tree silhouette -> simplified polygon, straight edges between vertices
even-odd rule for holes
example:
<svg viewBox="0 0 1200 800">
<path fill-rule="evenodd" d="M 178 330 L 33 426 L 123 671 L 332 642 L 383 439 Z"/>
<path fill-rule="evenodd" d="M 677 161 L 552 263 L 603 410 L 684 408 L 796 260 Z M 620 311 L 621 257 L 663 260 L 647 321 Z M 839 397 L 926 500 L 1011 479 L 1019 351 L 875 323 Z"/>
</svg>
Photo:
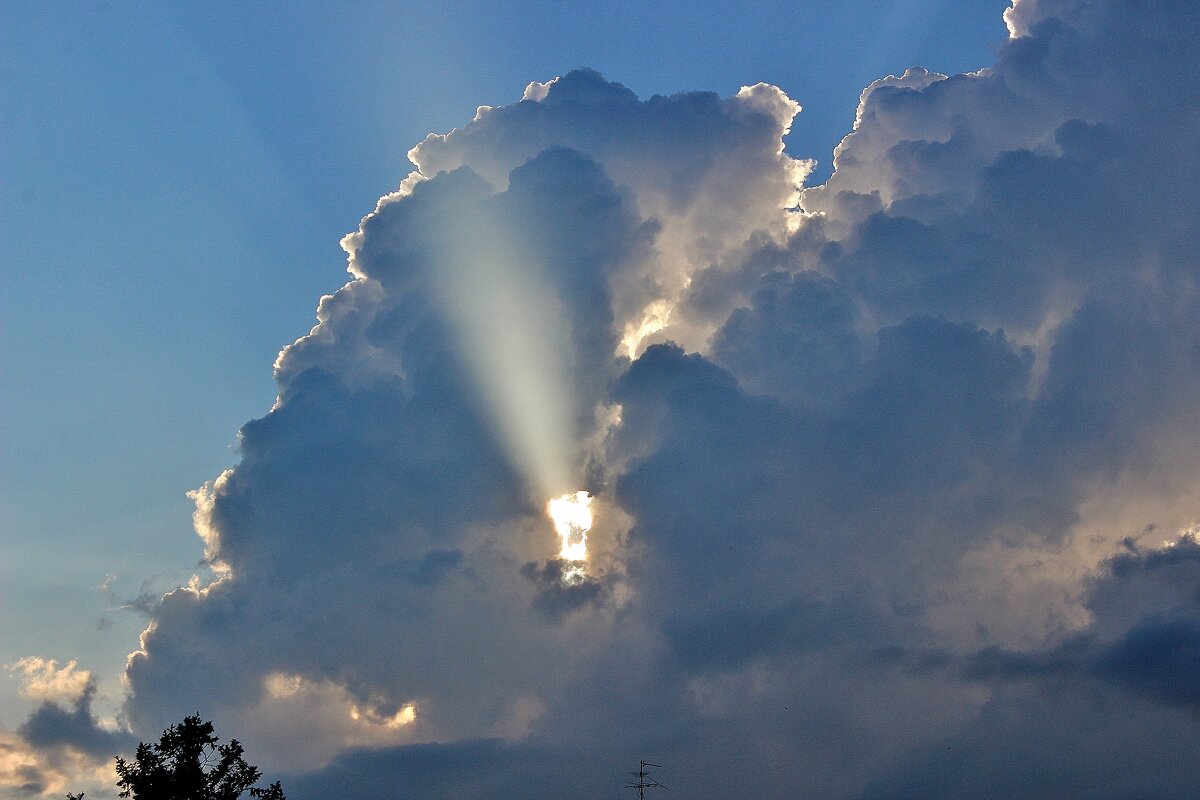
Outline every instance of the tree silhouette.
<svg viewBox="0 0 1200 800">
<path fill-rule="evenodd" d="M 116 757 L 117 786 L 121 789 L 120 797 L 135 800 L 236 800 L 248 789 L 251 797 L 261 800 L 286 800 L 280 784 L 276 782 L 264 789 L 252 786 L 262 776 L 258 768 L 244 761 L 242 745 L 235 739 L 226 744 L 219 744 L 211 722 L 202 721 L 199 715 L 192 715 L 163 732 L 157 744 L 139 743 L 133 762 Z M 68 800 L 77 800 L 82 795 L 68 795 Z"/>
</svg>

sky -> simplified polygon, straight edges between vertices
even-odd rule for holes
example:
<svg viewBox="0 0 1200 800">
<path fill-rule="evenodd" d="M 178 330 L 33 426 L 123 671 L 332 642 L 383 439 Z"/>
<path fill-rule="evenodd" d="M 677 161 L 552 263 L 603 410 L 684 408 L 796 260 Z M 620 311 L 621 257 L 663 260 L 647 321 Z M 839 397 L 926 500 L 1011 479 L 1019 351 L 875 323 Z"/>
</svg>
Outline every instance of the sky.
<svg viewBox="0 0 1200 800">
<path fill-rule="evenodd" d="M 3 303 L 0 404 L 0 797 L 112 796 L 110 758 L 197 710 L 295 797 L 512 797 L 531 780 L 554 782 L 566 797 L 613 797 L 639 757 L 659 763 L 676 794 L 699 797 L 1174 797 L 1200 780 L 1200 560 L 1198 230 L 1197 10 L 1186 1 L 1020 0 L 1016 2 L 536 4 L 297 4 L 8 4 L 0 14 Z M 557 531 L 546 503 L 580 491 L 591 506 Z"/>
</svg>

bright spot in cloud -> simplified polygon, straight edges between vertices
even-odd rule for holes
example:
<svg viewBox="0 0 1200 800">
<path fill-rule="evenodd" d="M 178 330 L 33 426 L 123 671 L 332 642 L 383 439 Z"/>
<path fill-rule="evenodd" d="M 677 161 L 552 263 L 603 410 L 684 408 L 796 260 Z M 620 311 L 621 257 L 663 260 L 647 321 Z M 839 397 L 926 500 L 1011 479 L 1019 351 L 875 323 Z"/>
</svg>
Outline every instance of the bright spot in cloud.
<svg viewBox="0 0 1200 800">
<path fill-rule="evenodd" d="M 566 561 L 584 561 L 586 557 L 586 548 L 587 534 L 593 524 L 593 516 L 589 506 L 593 499 L 585 490 L 551 499 L 548 503 L 548 512 L 554 524 L 562 543 L 559 556 Z"/>
<path fill-rule="evenodd" d="M 264 680 L 264 688 L 268 697 L 277 700 L 293 698 L 308 699 L 322 695 L 332 695 L 334 702 L 344 704 L 349 702 L 348 718 L 366 725 L 379 726 L 395 729 L 415 721 L 416 717 L 415 703 L 402 706 L 395 714 L 386 714 L 371 706 L 350 702 L 348 694 L 344 688 L 328 681 L 322 682 L 310 681 L 299 675 L 291 675 L 284 673 L 271 673 Z"/>
<path fill-rule="evenodd" d="M 641 323 L 629 323 L 625 326 L 622 339 L 622 345 L 626 354 L 631 360 L 636 359 L 642 341 L 647 337 L 667 327 L 672 308 L 666 300 L 659 299 L 651 303 L 643 310 Z"/>
<path fill-rule="evenodd" d="M 416 710 L 414 705 L 406 705 L 393 715 L 384 715 L 373 709 L 361 707 L 357 704 L 351 707 L 350 714 L 351 718 L 356 721 L 363 721 L 375 725 L 381 725 L 385 727 L 394 729 L 414 722 L 416 718 Z"/>
<path fill-rule="evenodd" d="M 1180 530 L 1176 539 L 1170 540 L 1165 540 L 1162 544 L 1164 548 L 1171 548 L 1176 547 L 1182 544 L 1187 544 L 1191 545 L 1200 544 L 1200 523 L 1194 523 L 1185 528 Z"/>
<path fill-rule="evenodd" d="M 274 672 L 263 677 L 263 695 L 256 705 L 247 709 L 238 726 L 248 738 L 254 736 L 256 757 L 265 770 L 300 771 L 322 768 L 347 748 L 384 748 L 412 742 L 419 722 L 419 710 L 414 702 L 392 703 L 382 696 L 358 698 L 343 685 L 327 678 L 312 678 L 297 674 Z"/>
</svg>

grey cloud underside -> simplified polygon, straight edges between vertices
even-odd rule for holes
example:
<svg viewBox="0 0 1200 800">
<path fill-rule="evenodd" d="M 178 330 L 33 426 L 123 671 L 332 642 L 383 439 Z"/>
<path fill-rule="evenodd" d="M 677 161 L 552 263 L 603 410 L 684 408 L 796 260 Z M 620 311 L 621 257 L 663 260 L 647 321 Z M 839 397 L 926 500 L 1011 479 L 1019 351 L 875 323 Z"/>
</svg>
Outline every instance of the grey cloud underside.
<svg viewBox="0 0 1200 800">
<path fill-rule="evenodd" d="M 61 747 L 68 747 L 102 760 L 107 760 L 117 753 L 129 752 L 136 744 L 133 737 L 122 731 L 112 731 L 101 728 L 93 715 L 91 706 L 95 691 L 94 685 L 89 685 L 83 694 L 73 703 L 71 708 L 65 708 L 57 702 L 48 700 L 42 702 L 20 727 L 17 732 L 28 745 L 36 750 L 46 750 Z"/>
<path fill-rule="evenodd" d="M 1015 31 L 990 70 L 948 78 L 916 69 L 871 85 L 827 184 L 804 190 L 800 213 L 787 210 L 803 170 L 778 149 L 794 107 L 768 86 L 726 100 L 700 92 L 644 100 L 583 70 L 413 150 L 422 174 L 377 207 L 347 243 L 356 280 L 321 304 L 318 327 L 279 358 L 277 407 L 241 430 L 241 462 L 199 497 L 198 526 L 224 578 L 201 593 L 185 587 L 165 597 L 128 669 L 127 717 L 143 738 L 195 709 L 269 753 L 286 751 L 296 732 L 274 727 L 264 678 L 277 673 L 337 689 L 381 719 L 414 702 L 417 720 L 394 736 L 381 728 L 348 750 L 337 736 L 309 768 L 278 759 L 291 797 L 516 797 L 530 780 L 556 781 L 563 797 L 610 797 L 640 755 L 669 765 L 676 792 L 734 797 L 1168 797 L 1200 781 L 1193 750 L 1200 690 L 1200 559 L 1194 537 L 1176 535 L 1200 514 L 1200 262 L 1197 13 L 1192 4 L 1021 0 L 1009 17 Z M 590 576 L 576 581 L 560 560 L 539 491 L 548 464 L 600 499 Z M 621 336 L 656 299 L 673 307 L 667 326 L 627 359 Z M 555 404 L 505 427 L 512 407 L 553 388 Z M 495 396 L 505 373 L 538 391 Z M 540 430 L 560 431 L 524 451 L 515 432 Z M 509 347 L 513 329 L 536 339 Z M 305 737 L 322 742 L 319 718 Z M 619 426 L 602 409 L 620 405 Z"/>
</svg>

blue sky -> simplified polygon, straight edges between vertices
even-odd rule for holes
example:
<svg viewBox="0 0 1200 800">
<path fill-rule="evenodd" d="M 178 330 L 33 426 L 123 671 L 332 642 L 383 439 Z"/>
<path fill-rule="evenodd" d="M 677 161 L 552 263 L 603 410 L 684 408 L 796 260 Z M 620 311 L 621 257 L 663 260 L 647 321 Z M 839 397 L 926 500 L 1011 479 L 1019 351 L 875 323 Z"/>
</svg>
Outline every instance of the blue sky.
<svg viewBox="0 0 1200 800">
<path fill-rule="evenodd" d="M 10 3 L 0 13 L 0 281 L 0 743 L 29 761 L 26 795 L 104 794 L 98 758 L 199 709 L 300 798 L 368 796 L 405 774 L 410 796 L 512 796 L 512 781 L 537 765 L 582 798 L 640 755 L 679 765 L 683 793 L 715 785 L 749 752 L 770 761 L 753 786 L 759 796 L 987 796 L 1062 797 L 1062 785 L 1163 797 L 1192 784 L 1200 543 L 1194 398 L 1200 383 L 1195 223 L 1198 142 L 1184 97 L 1196 74 L 1197 11 L 1187 2 L 1024 0 L 1009 2 L 522 3 L 153 4 L 106 1 L 80 4 Z M 544 501 L 585 488 L 596 497 L 586 562 L 559 553 Z M 0 796 L 25 774 L 0 758 Z"/>
</svg>

